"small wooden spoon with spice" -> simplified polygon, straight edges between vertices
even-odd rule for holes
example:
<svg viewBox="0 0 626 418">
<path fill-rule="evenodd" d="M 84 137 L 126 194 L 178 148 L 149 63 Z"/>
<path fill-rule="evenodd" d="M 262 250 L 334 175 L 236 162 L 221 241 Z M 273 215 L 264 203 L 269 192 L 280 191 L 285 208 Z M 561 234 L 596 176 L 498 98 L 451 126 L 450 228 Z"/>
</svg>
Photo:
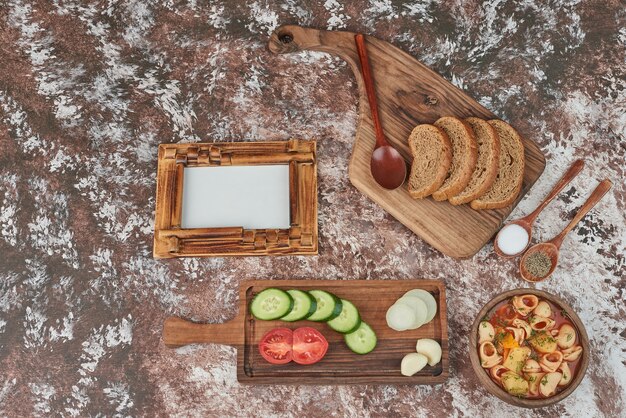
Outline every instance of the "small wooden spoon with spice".
<svg viewBox="0 0 626 418">
<path fill-rule="evenodd" d="M 523 279 L 529 282 L 537 282 L 545 280 L 553 273 L 558 262 L 560 247 L 565 237 L 574 227 L 602 198 L 610 189 L 613 186 L 610 180 L 604 179 L 596 188 L 579 210 L 573 219 L 563 230 L 563 231 L 551 240 L 543 243 L 539 243 L 529 248 L 520 260 L 520 273 Z"/>
<path fill-rule="evenodd" d="M 556 183 L 551 191 L 534 211 L 522 218 L 512 221 L 502 228 L 494 240 L 494 250 L 497 255 L 503 258 L 508 258 L 515 257 L 523 253 L 526 249 L 532 238 L 532 226 L 538 216 L 541 212 L 560 192 L 569 183 L 580 173 L 584 166 L 584 161 L 580 159 L 574 162 L 560 180 Z"/>
</svg>

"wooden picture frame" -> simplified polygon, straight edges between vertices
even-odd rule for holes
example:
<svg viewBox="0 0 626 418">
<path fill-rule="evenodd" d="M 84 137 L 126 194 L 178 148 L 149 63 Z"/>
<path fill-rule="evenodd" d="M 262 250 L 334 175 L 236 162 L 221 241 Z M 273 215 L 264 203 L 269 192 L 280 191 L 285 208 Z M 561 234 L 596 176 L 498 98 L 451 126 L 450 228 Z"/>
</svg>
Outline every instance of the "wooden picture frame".
<svg viewBox="0 0 626 418">
<path fill-rule="evenodd" d="M 314 255 L 318 253 L 316 141 L 290 140 L 280 142 L 251 142 L 164 144 L 159 145 L 157 179 L 155 227 L 153 254 L 156 258 L 277 255 Z M 186 167 L 240 166 L 246 165 L 289 165 L 289 229 L 245 229 L 241 227 L 227 227 L 186 229 L 181 227 L 183 192 L 183 174 Z"/>
</svg>

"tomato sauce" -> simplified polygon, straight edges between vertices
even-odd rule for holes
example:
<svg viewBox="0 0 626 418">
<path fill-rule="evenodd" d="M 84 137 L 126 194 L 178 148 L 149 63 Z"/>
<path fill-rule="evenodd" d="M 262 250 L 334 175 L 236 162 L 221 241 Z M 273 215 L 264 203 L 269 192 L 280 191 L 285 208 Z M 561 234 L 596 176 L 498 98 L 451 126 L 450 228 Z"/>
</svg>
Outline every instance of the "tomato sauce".
<svg viewBox="0 0 626 418">
<path fill-rule="evenodd" d="M 511 299 L 502 302 L 495 306 L 491 312 L 484 319 L 492 324 L 494 328 L 496 337 L 495 340 L 502 337 L 503 333 L 512 334 L 504 327 L 512 327 L 514 319 L 520 319 L 528 322 L 533 315 L 532 312 L 526 316 L 521 315 L 514 307 Z M 566 312 L 561 308 L 550 301 L 539 297 L 539 301 L 545 302 L 550 306 L 552 313 L 550 317 L 555 323 L 551 330 L 559 330 L 562 325 L 567 324 L 573 327 L 576 331 L 574 346 L 581 345 L 579 331 L 572 321 L 568 317 Z M 576 360 L 567 362 L 571 373 L 571 378 L 570 383 L 564 386 L 557 386 L 556 392 L 548 396 L 544 396 L 540 393 L 534 395 L 530 393 L 522 397 L 530 399 L 538 399 L 551 397 L 567 389 L 577 374 L 580 362 L 582 358 L 582 353 Z M 528 341 L 528 335 L 519 346 L 531 348 L 531 354 L 529 358 L 539 361 L 541 353 L 537 352 Z M 495 383 L 502 387 L 503 385 L 492 376 L 489 369 L 484 369 Z M 501 355 L 506 350 L 501 347 L 498 351 Z M 532 300 L 524 299 L 525 304 L 529 305 Z M 521 376 L 527 380 L 523 373 Z M 502 335 L 498 336 L 499 332 Z M 562 350 L 558 347 L 557 350 Z"/>
</svg>

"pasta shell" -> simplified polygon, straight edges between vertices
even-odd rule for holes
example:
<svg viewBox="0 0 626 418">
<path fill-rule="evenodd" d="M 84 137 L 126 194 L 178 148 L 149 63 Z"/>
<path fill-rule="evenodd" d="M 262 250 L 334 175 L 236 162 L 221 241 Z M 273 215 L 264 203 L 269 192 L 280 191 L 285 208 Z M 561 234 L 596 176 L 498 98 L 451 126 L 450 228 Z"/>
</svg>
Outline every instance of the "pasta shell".
<svg viewBox="0 0 626 418">
<path fill-rule="evenodd" d="M 492 342 L 487 341 L 482 343 L 479 348 L 479 353 L 481 361 L 482 368 L 490 368 L 502 362 L 502 357 L 497 352 Z"/>
<path fill-rule="evenodd" d="M 540 301 L 537 305 L 533 311 L 534 315 L 548 318 L 552 316 L 552 310 L 547 302 L 543 301 Z"/>
<path fill-rule="evenodd" d="M 567 324 L 563 324 L 560 328 L 558 333 L 555 338 L 560 348 L 570 348 L 575 344 L 576 340 L 576 331 L 571 325 Z"/>
<path fill-rule="evenodd" d="M 536 360 L 532 359 L 528 359 L 525 364 L 522 370 L 523 372 L 527 374 L 534 373 L 540 373 L 542 370 L 539 363 Z"/>
<path fill-rule="evenodd" d="M 529 321 L 531 328 L 536 331 L 544 331 L 551 330 L 555 325 L 555 321 L 549 318 L 537 316 L 532 316 Z"/>
<path fill-rule="evenodd" d="M 513 336 L 519 347 L 522 344 L 525 338 L 525 332 L 523 329 L 519 328 L 509 327 L 504 328 L 509 331 Z"/>
<path fill-rule="evenodd" d="M 527 375 L 527 379 L 529 383 L 529 393 L 534 396 L 540 395 L 539 394 L 539 385 L 542 379 L 545 374 L 541 372 L 536 372 L 538 373 L 528 373 Z"/>
<path fill-rule="evenodd" d="M 525 332 L 525 338 L 529 338 L 532 333 L 532 329 L 528 323 L 528 322 L 527 322 L 521 319 L 517 318 L 513 320 L 512 325 L 515 327 L 523 329 Z"/>
<path fill-rule="evenodd" d="M 577 345 L 570 348 L 564 349 L 562 351 L 563 356 L 563 360 L 566 361 L 571 362 L 577 360 L 581 355 L 583 350 L 581 346 Z"/>
<path fill-rule="evenodd" d="M 562 373 L 562 377 L 558 385 L 561 386 L 566 386 L 570 383 L 572 379 L 572 375 L 571 371 L 567 362 L 562 362 L 558 369 L 558 371 Z"/>
<path fill-rule="evenodd" d="M 479 325 L 479 344 L 481 344 L 486 341 L 493 341 L 495 335 L 495 331 L 493 326 L 490 322 L 486 321 L 482 321 Z"/>
<path fill-rule="evenodd" d="M 526 294 L 528 295 L 514 296 L 512 299 L 512 303 L 515 310 L 521 315 L 525 317 L 536 308 L 539 302 L 537 296 L 530 294 Z"/>
<path fill-rule="evenodd" d="M 539 386 L 539 391 L 542 396 L 547 397 L 552 396 L 556 391 L 557 386 L 560 381 L 562 377 L 561 373 L 557 372 L 551 372 L 553 373 L 548 373 L 541 378 Z"/>
<path fill-rule="evenodd" d="M 542 355 L 539 362 L 541 368 L 544 372 L 549 373 L 556 372 L 561 364 L 563 360 L 563 354 L 559 351 L 555 351 L 555 352 Z"/>
<path fill-rule="evenodd" d="M 494 366 L 490 369 L 490 374 L 493 378 L 495 380 L 499 383 L 501 382 L 501 378 L 504 373 L 508 372 L 508 370 L 509 369 L 499 364 Z"/>
</svg>

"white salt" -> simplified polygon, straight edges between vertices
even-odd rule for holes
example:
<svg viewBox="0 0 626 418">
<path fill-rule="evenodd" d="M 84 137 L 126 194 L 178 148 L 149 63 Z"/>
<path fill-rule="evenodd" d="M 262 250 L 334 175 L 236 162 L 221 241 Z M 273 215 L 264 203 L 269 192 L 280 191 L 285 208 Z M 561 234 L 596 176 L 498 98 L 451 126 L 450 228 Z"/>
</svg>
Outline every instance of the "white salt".
<svg viewBox="0 0 626 418">
<path fill-rule="evenodd" d="M 501 229 L 497 237 L 497 244 L 501 251 L 503 253 L 507 255 L 516 255 L 522 252 L 528 244 L 529 240 L 529 236 L 526 230 L 517 224 L 510 224 Z"/>
</svg>

